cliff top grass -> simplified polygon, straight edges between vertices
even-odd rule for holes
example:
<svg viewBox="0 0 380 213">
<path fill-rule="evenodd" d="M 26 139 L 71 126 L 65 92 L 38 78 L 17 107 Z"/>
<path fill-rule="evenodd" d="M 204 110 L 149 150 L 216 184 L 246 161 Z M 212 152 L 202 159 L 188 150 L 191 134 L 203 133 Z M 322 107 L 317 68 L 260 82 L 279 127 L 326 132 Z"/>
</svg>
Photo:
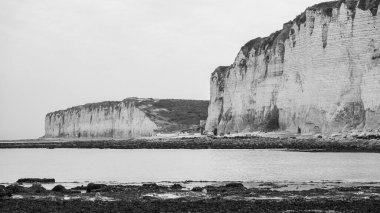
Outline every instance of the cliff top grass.
<svg viewBox="0 0 380 213">
<path fill-rule="evenodd" d="M 145 112 L 150 119 L 154 121 L 157 120 L 165 121 L 165 122 L 173 124 L 173 123 L 181 125 L 199 125 L 200 120 L 206 120 L 209 101 L 199 100 L 193 100 L 171 99 L 167 99 L 153 100 L 154 99 L 136 102 L 136 106 Z"/>
<path fill-rule="evenodd" d="M 78 112 L 83 109 L 86 110 L 90 111 L 92 110 L 110 108 L 114 108 L 124 102 L 126 103 L 129 102 L 134 102 L 140 100 L 144 100 L 134 97 L 129 97 L 131 98 L 127 98 L 122 101 L 106 101 L 93 103 L 89 103 L 72 107 L 62 110 L 60 110 L 48 113 L 46 116 L 53 116 L 51 115 L 61 114 L 65 112 Z M 152 101 L 154 100 L 152 99 L 151 99 Z"/>
<path fill-rule="evenodd" d="M 227 73 L 231 67 L 232 66 L 220 66 L 216 68 L 214 72 L 213 72 L 211 76 L 214 76 L 216 74 L 218 76 L 218 80 L 217 84 L 219 85 L 219 91 L 224 91 L 224 81 L 227 74 Z"/>
<path fill-rule="evenodd" d="M 348 10 L 350 10 L 353 14 L 352 16 L 354 19 L 356 8 L 358 8 L 365 11 L 370 10 L 373 16 L 377 16 L 377 12 L 380 2 L 380 0 L 337 0 L 339 1 L 334 1 L 324 2 L 314 5 L 308 8 L 302 13 L 298 16 L 297 15 L 296 19 L 292 21 L 298 25 L 298 27 L 302 24 L 306 22 L 306 12 L 307 10 L 316 11 L 321 11 L 322 14 L 326 16 L 332 17 L 332 13 L 334 9 L 339 9 L 343 3 L 344 4 L 345 4 Z"/>
<path fill-rule="evenodd" d="M 55 115 L 64 113 L 65 112 L 78 112 L 83 109 L 90 110 L 98 109 L 103 108 L 111 108 L 116 106 L 120 104 L 122 102 L 118 101 L 103 101 L 105 102 L 89 103 L 82 105 L 71 107 L 64 110 L 60 110 L 48 113 L 46 116 L 47 117 Z"/>
<path fill-rule="evenodd" d="M 283 29 L 275 32 L 270 35 L 270 36 L 262 38 L 260 37 L 251 40 L 244 45 L 241 49 L 242 52 L 245 57 L 248 58 L 251 51 L 253 49 L 255 50 L 255 54 L 256 56 L 261 54 L 262 52 L 266 52 L 267 50 L 272 49 L 275 51 L 276 44 L 280 41 L 284 41 L 289 38 L 289 33 L 293 22 L 288 22 L 283 25 Z"/>
</svg>

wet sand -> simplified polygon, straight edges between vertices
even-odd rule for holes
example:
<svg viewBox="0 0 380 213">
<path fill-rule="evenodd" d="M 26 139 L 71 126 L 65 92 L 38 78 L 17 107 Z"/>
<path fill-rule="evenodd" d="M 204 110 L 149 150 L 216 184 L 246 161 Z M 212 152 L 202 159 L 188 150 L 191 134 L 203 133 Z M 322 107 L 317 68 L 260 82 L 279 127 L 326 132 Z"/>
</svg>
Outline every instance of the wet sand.
<svg viewBox="0 0 380 213">
<path fill-rule="evenodd" d="M 305 183 L 283 182 L 272 182 L 226 183 L 218 182 L 201 184 L 189 182 L 181 182 L 183 183 L 160 184 L 151 183 L 142 185 L 116 185 L 90 184 L 69 189 L 62 187 L 56 187 L 51 190 L 47 190 L 37 183 L 30 187 L 17 185 L 2 187 L 6 192 L 0 200 L 0 212 L 131 212 L 324 212 L 328 211 L 337 212 L 380 212 L 380 183 L 353 183 L 331 182 L 309 182 Z"/>
</svg>

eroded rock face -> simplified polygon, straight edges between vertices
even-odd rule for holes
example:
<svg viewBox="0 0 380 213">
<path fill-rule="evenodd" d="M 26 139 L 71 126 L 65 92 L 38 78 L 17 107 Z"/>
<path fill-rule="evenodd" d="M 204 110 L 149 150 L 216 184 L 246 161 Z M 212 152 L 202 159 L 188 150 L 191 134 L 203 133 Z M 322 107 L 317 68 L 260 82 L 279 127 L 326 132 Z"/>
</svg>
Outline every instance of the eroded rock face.
<svg viewBox="0 0 380 213">
<path fill-rule="evenodd" d="M 195 125 L 199 125 L 199 120 L 205 120 L 207 116 L 208 101 L 186 100 L 168 100 L 147 99 L 129 98 L 122 101 L 94 103 L 75 107 L 47 114 L 45 118 L 45 137 L 88 138 L 130 138 L 151 136 L 159 132 L 165 133 L 179 131 L 183 129 L 188 129 Z"/>
<path fill-rule="evenodd" d="M 380 20 L 377 13 L 380 0 L 369 0 L 351 1 L 347 0 L 323 3 L 310 7 L 293 21 L 285 24 L 283 29 L 266 38 L 258 38 L 251 41 L 242 47 L 233 64 L 227 67 L 220 67 L 211 75 L 211 99 L 206 127 L 206 131 L 221 134 L 256 131 L 288 130 L 295 132 L 299 130 L 303 133 L 319 133 L 328 134 L 353 130 L 376 131 L 380 128 Z"/>
</svg>

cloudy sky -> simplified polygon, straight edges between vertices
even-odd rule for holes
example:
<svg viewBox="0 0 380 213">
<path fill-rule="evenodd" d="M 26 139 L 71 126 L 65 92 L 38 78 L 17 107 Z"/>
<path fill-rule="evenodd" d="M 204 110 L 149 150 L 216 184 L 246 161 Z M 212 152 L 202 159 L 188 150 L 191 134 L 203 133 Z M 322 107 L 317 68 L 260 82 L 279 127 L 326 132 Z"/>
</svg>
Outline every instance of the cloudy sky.
<svg viewBox="0 0 380 213">
<path fill-rule="evenodd" d="M 228 65 L 232 63 L 240 47 L 253 38 L 266 36 L 275 31 L 282 28 L 282 24 L 293 19 L 307 7 L 319 2 L 321 0 L 278 0 L 274 1 L 252 0 L 0 0 L 0 139 L 36 138 L 44 135 L 44 117 L 46 113 L 76 105 L 109 100 L 121 100 L 127 97 L 140 97 L 188 99 L 209 99 L 209 75 L 218 65 Z"/>
</svg>

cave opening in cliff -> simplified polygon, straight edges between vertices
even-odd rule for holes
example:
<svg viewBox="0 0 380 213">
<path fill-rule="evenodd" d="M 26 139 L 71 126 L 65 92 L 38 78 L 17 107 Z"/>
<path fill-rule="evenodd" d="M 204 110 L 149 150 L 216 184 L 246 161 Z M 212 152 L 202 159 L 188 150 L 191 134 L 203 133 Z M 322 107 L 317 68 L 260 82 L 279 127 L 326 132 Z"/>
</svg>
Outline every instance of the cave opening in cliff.
<svg viewBox="0 0 380 213">
<path fill-rule="evenodd" d="M 213 132 L 213 133 L 216 137 L 218 132 L 217 130 L 216 127 Z"/>
</svg>

